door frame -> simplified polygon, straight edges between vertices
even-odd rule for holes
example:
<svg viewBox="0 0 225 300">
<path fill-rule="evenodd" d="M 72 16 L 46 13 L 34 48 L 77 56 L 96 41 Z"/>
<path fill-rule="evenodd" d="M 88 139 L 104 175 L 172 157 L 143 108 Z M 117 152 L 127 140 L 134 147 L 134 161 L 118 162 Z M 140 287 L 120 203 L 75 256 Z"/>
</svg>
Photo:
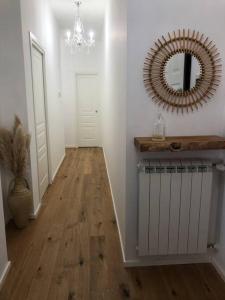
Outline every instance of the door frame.
<svg viewBox="0 0 225 300">
<path fill-rule="evenodd" d="M 79 104 L 78 93 L 78 89 L 77 80 L 78 76 L 83 76 L 88 75 L 93 76 L 97 76 L 99 81 L 99 73 L 96 71 L 91 72 L 89 71 L 86 72 L 84 71 L 80 72 L 76 72 L 75 75 L 75 85 L 76 89 L 75 94 L 76 100 L 75 98 L 76 108 L 76 129 L 77 143 L 76 143 L 78 148 L 82 146 L 79 145 Z M 99 130 L 98 145 L 97 147 L 101 147 L 102 142 L 101 135 L 101 100 L 99 97 L 99 108 L 98 112 L 99 116 L 98 121 Z M 99 82 L 100 84 L 100 81 Z"/>
<path fill-rule="evenodd" d="M 43 58 L 43 75 L 44 97 L 45 115 L 46 129 L 46 143 L 47 149 L 48 171 L 48 181 L 50 185 L 52 183 L 51 172 L 52 168 L 51 163 L 50 151 L 49 124 L 48 112 L 47 99 L 47 91 L 46 70 L 46 64 L 45 51 L 36 37 L 32 32 L 29 32 L 30 45 L 30 49 L 31 71 L 32 84 L 33 108 L 33 118 L 32 116 L 35 126 L 36 124 L 34 96 L 34 89 L 33 72 L 33 68 L 32 49 L 34 48 L 41 53 L 41 54 Z M 38 152 L 36 126 L 34 127 L 35 137 L 35 142 L 36 160 L 38 175 L 37 173 L 38 182 L 39 204 L 41 204 L 42 200 L 40 193 L 39 169 L 38 162 Z"/>
</svg>

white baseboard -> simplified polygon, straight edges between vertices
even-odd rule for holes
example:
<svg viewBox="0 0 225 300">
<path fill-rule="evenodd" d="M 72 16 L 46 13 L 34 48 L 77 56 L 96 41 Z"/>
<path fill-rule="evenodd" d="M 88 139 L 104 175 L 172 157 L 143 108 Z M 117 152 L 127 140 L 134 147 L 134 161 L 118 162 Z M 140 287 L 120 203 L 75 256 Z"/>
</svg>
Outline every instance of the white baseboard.
<svg viewBox="0 0 225 300">
<path fill-rule="evenodd" d="M 212 264 L 215 268 L 223 280 L 225 281 L 225 271 L 222 267 L 217 261 L 216 259 L 212 257 L 211 262 Z"/>
<path fill-rule="evenodd" d="M 8 274 L 11 267 L 11 263 L 12 262 L 8 261 L 4 270 L 1 276 L 0 277 L 0 291 L 2 287 Z"/>
<path fill-rule="evenodd" d="M 65 148 L 68 149 L 74 149 L 78 147 L 75 145 L 66 145 Z"/>
<path fill-rule="evenodd" d="M 116 209 L 115 203 L 115 199 L 113 193 L 111 182 L 108 169 L 108 164 L 105 153 L 104 149 L 103 147 L 103 152 L 106 168 L 108 178 L 109 182 L 111 195 L 113 204 L 114 212 L 116 217 L 117 225 L 118 230 L 119 234 L 120 245 L 122 253 L 123 260 L 124 264 L 126 260 L 125 259 L 124 247 L 123 243 L 122 236 L 119 224 L 119 221 Z"/>
<path fill-rule="evenodd" d="M 51 180 L 51 184 L 53 182 L 63 162 L 65 158 L 66 155 L 65 152 L 61 159 Z M 39 203 L 39 204 L 35 211 L 30 215 L 30 219 L 37 219 L 39 213 L 42 205 L 42 203 Z"/>
<path fill-rule="evenodd" d="M 34 219 L 33 220 L 37 219 L 38 216 L 42 205 L 42 203 L 40 203 L 34 212 L 30 215 L 30 219 Z"/>
<path fill-rule="evenodd" d="M 52 177 L 52 182 L 53 182 L 62 164 L 65 158 L 66 154 L 64 153 L 55 171 Z"/>
<path fill-rule="evenodd" d="M 137 260 L 125 260 L 124 262 L 124 266 L 127 267 L 140 267 L 155 266 L 168 265 L 187 264 L 207 263 L 211 262 L 210 261 L 209 257 L 206 255 L 200 255 L 194 256 L 196 255 L 189 255 L 191 256 L 187 256 L 179 257 L 181 256 L 167 257 L 169 256 L 161 257 L 147 257 Z"/>
</svg>

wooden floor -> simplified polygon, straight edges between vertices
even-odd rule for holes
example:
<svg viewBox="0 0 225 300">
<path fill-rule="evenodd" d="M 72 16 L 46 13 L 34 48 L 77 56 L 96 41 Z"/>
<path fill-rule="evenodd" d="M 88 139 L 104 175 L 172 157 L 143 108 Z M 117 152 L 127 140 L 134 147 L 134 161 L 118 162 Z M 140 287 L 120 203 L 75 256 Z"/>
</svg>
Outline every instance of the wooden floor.
<svg viewBox="0 0 225 300">
<path fill-rule="evenodd" d="M 7 229 L 7 234 L 9 257 L 12 262 L 12 267 L 0 295 L 0 300 L 100 300 L 104 299 L 109 300 L 131 299 L 142 300 L 168 300 L 172 299 L 193 300 L 225 300 L 225 285 L 211 265 L 196 265 L 156 267 L 129 269 L 123 267 L 117 229 L 103 156 L 101 149 L 68 150 L 66 158 L 54 183 L 49 189 L 45 197 L 40 215 L 36 221 L 32 221 L 29 227 L 22 231 L 17 231 L 11 223 Z"/>
</svg>

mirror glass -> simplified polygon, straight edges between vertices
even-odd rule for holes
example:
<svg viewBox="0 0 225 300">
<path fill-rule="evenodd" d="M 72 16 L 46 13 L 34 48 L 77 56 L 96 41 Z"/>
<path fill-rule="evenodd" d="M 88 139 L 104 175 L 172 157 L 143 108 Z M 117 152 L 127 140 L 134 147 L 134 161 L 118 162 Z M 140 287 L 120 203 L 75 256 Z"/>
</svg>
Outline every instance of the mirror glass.
<svg viewBox="0 0 225 300">
<path fill-rule="evenodd" d="M 178 53 L 171 57 L 167 63 L 165 67 L 165 78 L 167 82 L 168 85 L 174 90 L 179 92 L 188 91 L 195 87 L 197 83 L 201 76 L 201 70 L 199 61 L 195 57 L 190 54 L 186 53 Z"/>
</svg>

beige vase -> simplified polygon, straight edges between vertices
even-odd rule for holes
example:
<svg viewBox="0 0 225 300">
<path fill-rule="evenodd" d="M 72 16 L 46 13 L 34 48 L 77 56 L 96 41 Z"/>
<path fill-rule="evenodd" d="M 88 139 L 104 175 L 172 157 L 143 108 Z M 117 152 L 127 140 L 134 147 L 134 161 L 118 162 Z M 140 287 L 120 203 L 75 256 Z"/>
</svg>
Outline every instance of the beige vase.
<svg viewBox="0 0 225 300">
<path fill-rule="evenodd" d="M 16 225 L 19 229 L 23 229 L 24 228 L 28 225 L 29 221 L 29 217 L 31 212 L 32 204 L 32 194 L 29 188 L 29 186 L 27 180 L 21 177 L 22 178 L 18 177 L 11 181 L 9 188 L 9 194 L 8 199 L 9 207 L 13 217 L 13 219 Z"/>
</svg>

